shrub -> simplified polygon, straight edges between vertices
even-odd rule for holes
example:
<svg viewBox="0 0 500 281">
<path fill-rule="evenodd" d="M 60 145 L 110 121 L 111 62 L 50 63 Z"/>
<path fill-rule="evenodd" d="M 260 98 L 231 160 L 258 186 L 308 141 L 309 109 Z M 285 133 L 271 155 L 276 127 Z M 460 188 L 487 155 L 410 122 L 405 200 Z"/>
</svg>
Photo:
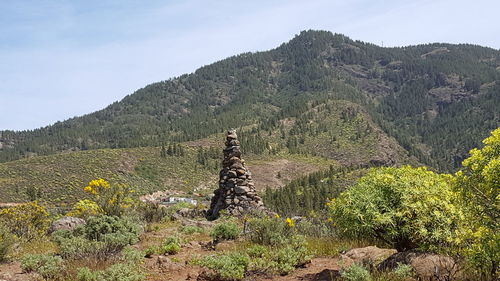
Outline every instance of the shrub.
<svg viewBox="0 0 500 281">
<path fill-rule="evenodd" d="M 115 264 L 103 270 L 97 271 L 92 271 L 86 267 L 80 268 L 80 269 L 77 275 L 77 280 L 80 281 L 141 281 L 145 279 L 145 275 L 139 270 L 134 266 L 127 264 Z"/>
<path fill-rule="evenodd" d="M 98 206 L 96 202 L 95 202 L 91 200 L 85 199 L 77 202 L 73 207 L 71 211 L 66 214 L 66 216 L 78 217 L 85 218 L 87 217 L 99 215 L 103 213 L 103 210 Z"/>
<path fill-rule="evenodd" d="M 21 267 L 24 272 L 36 272 L 46 279 L 52 280 L 61 275 L 63 268 L 63 262 L 62 258 L 58 256 L 46 255 L 25 255 L 21 260 Z"/>
<path fill-rule="evenodd" d="M 130 187 L 124 184 L 111 184 L 103 179 L 97 179 L 89 182 L 88 186 L 83 188 L 84 191 L 92 196 L 94 202 L 104 214 L 111 216 L 121 216 L 127 210 L 136 205 L 132 195 L 136 192 Z"/>
<path fill-rule="evenodd" d="M 202 233 L 204 232 L 204 229 L 200 227 L 196 226 L 183 226 L 180 230 L 182 233 L 187 234 Z"/>
<path fill-rule="evenodd" d="M 142 263 L 144 257 L 143 252 L 131 247 L 125 247 L 122 251 L 120 260 L 124 263 L 125 263 L 132 265 L 138 265 Z"/>
<path fill-rule="evenodd" d="M 403 279 L 410 277 L 412 277 L 413 273 L 413 268 L 409 265 L 401 263 L 398 263 L 397 267 L 395 268 L 393 272 L 398 278 Z"/>
<path fill-rule="evenodd" d="M 10 233 L 9 229 L 2 224 L 0 222 L 0 262 L 1 262 L 5 261 L 15 241 L 14 240 L 14 236 Z"/>
<path fill-rule="evenodd" d="M 375 168 L 359 180 L 356 185 L 344 192 L 337 198 L 328 203 L 334 224 L 345 236 L 371 239 L 376 238 L 394 247 L 399 251 L 403 251 L 417 247 L 427 249 L 446 244 L 458 228 L 463 218 L 463 214 L 456 204 L 456 195 L 449 186 L 450 176 L 436 174 L 424 168 L 413 168 L 409 166 L 399 168 Z"/>
<path fill-rule="evenodd" d="M 90 217 L 87 221 L 84 227 L 84 234 L 86 238 L 90 240 L 106 242 L 111 249 L 114 248 L 119 250 L 128 245 L 136 243 L 138 241 L 139 231 L 139 226 L 127 219 L 114 216 L 100 216 L 96 217 Z"/>
<path fill-rule="evenodd" d="M 268 253 L 268 248 L 264 246 L 260 245 L 253 245 L 248 248 L 247 247 L 246 253 L 252 258 L 260 258 L 264 257 L 264 255 Z"/>
<path fill-rule="evenodd" d="M 467 259 L 467 260 L 481 276 L 480 279 L 497 279 L 499 274 L 500 248 L 500 235 L 498 229 L 500 229 L 500 187 L 500 127 L 492 132 L 490 136 L 483 141 L 484 145 L 483 149 L 471 149 L 470 156 L 462 162 L 463 167 L 461 171 L 457 172 L 454 184 L 455 189 L 461 194 L 462 203 L 465 207 L 467 211 L 467 217 L 463 232 L 456 236 L 457 243 L 463 245 L 462 253 Z"/>
<path fill-rule="evenodd" d="M 106 258 L 111 253 L 116 253 L 123 249 L 125 246 L 133 244 L 138 241 L 139 227 L 135 224 L 124 218 L 103 216 L 97 217 L 90 217 L 85 225 L 79 227 L 72 232 L 66 231 L 57 231 L 52 234 L 52 240 L 58 244 L 61 256 L 68 258 L 80 258 L 88 256 L 93 256 L 99 258 Z"/>
<path fill-rule="evenodd" d="M 235 222 L 229 221 L 225 221 L 215 225 L 211 232 L 211 236 L 214 241 L 232 240 L 237 239 L 241 231 L 239 227 Z"/>
<path fill-rule="evenodd" d="M 248 231 L 248 237 L 252 242 L 263 245 L 277 245 L 281 244 L 293 235 L 293 231 L 278 217 L 264 217 L 262 218 L 253 218 L 249 220 L 247 225 Z"/>
<path fill-rule="evenodd" d="M 172 237 L 168 237 L 163 243 L 160 249 L 161 254 L 168 254 L 173 255 L 178 253 L 181 249 L 181 245 L 179 237 L 173 236 Z"/>
<path fill-rule="evenodd" d="M 263 268 L 282 275 L 286 275 L 292 271 L 297 267 L 305 264 L 311 260 L 312 256 L 310 256 L 307 248 L 307 244 L 305 238 L 299 235 L 296 235 L 288 239 L 286 243 L 281 246 L 273 248 L 264 255 L 264 262 L 265 268 Z"/>
<path fill-rule="evenodd" d="M 45 234 L 50 224 L 49 215 L 45 208 L 35 201 L 27 203 L 22 204 L 13 207 L 0 210 L 0 222 L 3 222 L 5 226 L 8 226 L 11 232 L 19 237 L 26 239 L 28 241 L 41 236 Z"/>
<path fill-rule="evenodd" d="M 212 278 L 219 278 L 215 280 L 239 280 L 243 279 L 249 265 L 249 259 L 247 255 L 240 253 L 231 253 L 224 255 L 206 256 L 199 260 L 195 260 L 194 263 L 212 270 L 218 275 Z"/>
<path fill-rule="evenodd" d="M 141 203 L 139 206 L 139 211 L 142 216 L 144 221 L 149 222 L 147 223 L 159 222 L 169 214 L 169 212 L 166 207 L 160 205 L 155 203 Z"/>
<path fill-rule="evenodd" d="M 144 257 L 149 258 L 154 255 L 157 251 L 158 250 L 157 247 L 153 246 L 151 246 L 147 248 L 144 251 Z"/>
<path fill-rule="evenodd" d="M 81 236 L 73 236 L 69 237 L 59 237 L 57 240 L 53 240 L 58 244 L 59 249 L 59 253 L 63 258 L 70 259 L 76 259 L 91 256 L 104 259 L 107 257 L 107 248 L 105 242 L 95 241 L 91 241 Z"/>
<path fill-rule="evenodd" d="M 349 267 L 341 271 L 341 275 L 344 280 L 349 281 L 371 281 L 372 279 L 370 273 L 367 269 L 362 266 L 357 264 L 354 264 Z"/>
</svg>

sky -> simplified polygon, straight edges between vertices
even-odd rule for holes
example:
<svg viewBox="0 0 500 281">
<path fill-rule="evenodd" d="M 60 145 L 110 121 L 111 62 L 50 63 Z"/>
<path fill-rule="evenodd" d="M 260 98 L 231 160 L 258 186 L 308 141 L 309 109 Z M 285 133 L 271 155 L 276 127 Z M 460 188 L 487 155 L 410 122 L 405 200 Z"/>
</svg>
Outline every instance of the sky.
<svg viewBox="0 0 500 281">
<path fill-rule="evenodd" d="M 98 110 L 149 84 L 192 72 L 200 67 L 239 53 L 269 50 L 291 39 L 302 30 L 317 29 L 341 33 L 351 38 L 385 46 L 402 46 L 436 42 L 457 43 L 471 43 L 500 49 L 500 21 L 497 14 L 500 9 L 500 0 L 411 0 L 352 0 L 348 1 L 326 0 L 258 0 L 248 1 L 226 0 L 145 1 L 119 0 L 115 1 L 97 0 L 0 0 L 0 130 L 29 130 Z"/>
</svg>

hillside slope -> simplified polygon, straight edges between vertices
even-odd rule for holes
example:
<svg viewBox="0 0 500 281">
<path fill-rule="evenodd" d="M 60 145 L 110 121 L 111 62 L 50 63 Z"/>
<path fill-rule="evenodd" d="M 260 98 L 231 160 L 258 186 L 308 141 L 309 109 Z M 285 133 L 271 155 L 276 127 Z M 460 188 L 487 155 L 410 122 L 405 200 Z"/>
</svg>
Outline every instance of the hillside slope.
<svg viewBox="0 0 500 281">
<path fill-rule="evenodd" d="M 117 183 L 130 185 L 139 195 L 161 190 L 168 190 L 175 193 L 198 197 L 202 199 L 213 192 L 216 187 L 220 162 L 218 150 L 208 147 L 202 148 L 182 145 L 182 153 L 162 156 L 161 147 L 113 149 L 104 149 L 64 153 L 46 156 L 39 156 L 0 164 L 0 203 L 40 200 L 63 207 L 87 196 L 82 190 L 91 179 L 104 178 L 113 184 Z M 254 179 L 258 190 L 262 190 L 268 186 L 277 187 L 308 173 L 322 169 L 331 165 L 338 166 L 337 162 L 311 156 L 281 154 L 253 157 L 246 157 L 248 167 L 254 172 Z"/>
<path fill-rule="evenodd" d="M 164 142 L 182 142 L 203 138 L 231 127 L 256 126 L 256 130 L 249 131 L 249 137 L 272 135 L 283 125 L 282 120 L 293 119 L 306 113 L 314 119 L 313 107 L 333 101 L 347 101 L 361 106 L 374 122 L 422 162 L 441 170 L 451 170 L 458 166 L 468 150 L 475 145 L 500 123 L 500 51 L 472 45 L 432 44 L 395 48 L 386 48 L 350 39 L 345 36 L 324 31 L 304 31 L 289 42 L 269 51 L 241 54 L 201 68 L 191 74 L 149 85 L 100 111 L 32 131 L 17 132 L 7 131 L 0 132 L 0 161 L 9 161 L 28 156 L 53 154 L 60 151 L 149 146 L 156 146 Z M 303 153 L 316 154 L 316 145 L 310 141 L 301 143 Z M 284 139 L 296 138 L 305 139 L 305 131 L 285 131 Z M 333 158 L 335 146 L 320 147 L 321 155 Z M 333 138 L 337 133 L 331 127 L 320 134 Z"/>
</svg>

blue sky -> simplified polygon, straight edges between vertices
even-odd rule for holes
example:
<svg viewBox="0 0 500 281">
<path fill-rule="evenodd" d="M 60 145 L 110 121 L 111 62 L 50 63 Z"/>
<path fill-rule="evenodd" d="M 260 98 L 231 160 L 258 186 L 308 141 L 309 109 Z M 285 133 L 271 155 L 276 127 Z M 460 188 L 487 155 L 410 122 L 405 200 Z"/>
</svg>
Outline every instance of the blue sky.
<svg viewBox="0 0 500 281">
<path fill-rule="evenodd" d="M 271 49 L 289 40 L 303 29 L 321 29 L 344 34 L 352 38 L 386 46 L 399 46 L 433 42 L 472 43 L 500 49 L 500 21 L 497 16 L 500 6 L 500 2 L 493 0 L 466 1 L 462 0 L 400 1 L 355 0 L 347 1 L 327 0 L 275 1 L 271 0 L 239 1 L 234 0 L 138 1 L 124 0 L 116 1 L 94 0 L 79 1 L 19 0 L 1 0 L 0 6 L 0 130 L 10 129 L 19 130 L 32 129 L 100 109 L 150 83 L 192 72 L 199 67 L 238 53 Z"/>
</svg>

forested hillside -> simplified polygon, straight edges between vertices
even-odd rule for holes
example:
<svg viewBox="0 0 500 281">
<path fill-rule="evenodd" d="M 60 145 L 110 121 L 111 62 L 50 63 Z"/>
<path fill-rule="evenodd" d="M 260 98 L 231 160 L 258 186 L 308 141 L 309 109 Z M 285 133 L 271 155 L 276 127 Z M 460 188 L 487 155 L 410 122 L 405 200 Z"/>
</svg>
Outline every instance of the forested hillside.
<svg viewBox="0 0 500 281">
<path fill-rule="evenodd" d="M 479 145 L 479 141 L 500 124 L 500 51 L 473 45 L 432 44 L 395 48 L 384 48 L 371 44 L 352 40 L 345 36 L 324 31 L 304 31 L 288 42 L 270 51 L 241 54 L 201 68 L 191 74 L 149 85 L 100 111 L 35 130 L 22 132 L 0 131 L 0 161 L 4 162 L 34 155 L 45 155 L 63 151 L 150 146 L 156 146 L 169 142 L 184 142 L 204 138 L 232 127 L 245 129 L 248 152 L 274 154 L 281 152 L 316 155 L 349 163 L 391 164 L 414 156 L 421 162 L 443 171 L 452 170 L 458 166 L 470 148 Z"/>
</svg>

